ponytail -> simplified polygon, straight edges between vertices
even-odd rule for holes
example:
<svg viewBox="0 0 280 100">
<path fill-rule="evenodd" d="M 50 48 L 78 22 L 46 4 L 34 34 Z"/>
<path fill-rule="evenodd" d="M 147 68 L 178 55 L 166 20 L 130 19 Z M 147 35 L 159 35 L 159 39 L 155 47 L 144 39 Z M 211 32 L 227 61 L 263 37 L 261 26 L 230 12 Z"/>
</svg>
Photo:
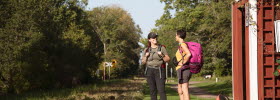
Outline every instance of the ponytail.
<svg viewBox="0 0 280 100">
<path fill-rule="evenodd" d="M 148 45 L 146 51 L 147 52 L 149 52 L 149 50 L 151 47 L 151 43 L 152 42 L 148 41 Z"/>
</svg>

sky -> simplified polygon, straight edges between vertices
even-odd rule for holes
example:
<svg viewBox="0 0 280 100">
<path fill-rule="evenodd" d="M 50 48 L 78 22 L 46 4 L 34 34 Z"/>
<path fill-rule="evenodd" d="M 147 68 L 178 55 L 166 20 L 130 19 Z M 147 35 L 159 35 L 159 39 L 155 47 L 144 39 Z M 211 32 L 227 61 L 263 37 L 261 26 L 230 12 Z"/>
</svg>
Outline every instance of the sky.
<svg viewBox="0 0 280 100">
<path fill-rule="evenodd" d="M 152 28 L 155 28 L 155 21 L 161 17 L 164 11 L 163 9 L 164 7 L 164 3 L 161 3 L 160 0 L 88 0 L 88 3 L 87 10 L 92 10 L 92 8 L 103 6 L 113 5 L 117 5 L 119 6 L 130 13 L 132 17 L 135 22 L 135 24 L 138 24 L 143 32 L 142 37 L 147 38 L 148 33 L 150 32 Z"/>
</svg>

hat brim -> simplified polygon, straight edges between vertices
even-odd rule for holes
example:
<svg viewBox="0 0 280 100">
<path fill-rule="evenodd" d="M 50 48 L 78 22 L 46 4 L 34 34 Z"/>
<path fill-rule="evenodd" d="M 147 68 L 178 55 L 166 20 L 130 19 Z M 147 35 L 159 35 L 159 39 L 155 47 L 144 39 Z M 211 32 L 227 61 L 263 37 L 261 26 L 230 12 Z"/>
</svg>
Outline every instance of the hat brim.
<svg viewBox="0 0 280 100">
<path fill-rule="evenodd" d="M 153 38 L 157 38 L 159 36 L 157 35 L 153 34 L 155 35 L 150 35 L 149 34 L 148 39 Z"/>
</svg>

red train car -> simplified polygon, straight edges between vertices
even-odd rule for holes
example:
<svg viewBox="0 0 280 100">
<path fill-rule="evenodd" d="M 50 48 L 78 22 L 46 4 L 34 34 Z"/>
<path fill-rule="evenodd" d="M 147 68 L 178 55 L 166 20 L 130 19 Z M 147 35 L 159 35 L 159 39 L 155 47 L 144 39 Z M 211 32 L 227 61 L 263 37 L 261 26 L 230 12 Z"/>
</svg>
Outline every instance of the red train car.
<svg viewBox="0 0 280 100">
<path fill-rule="evenodd" d="M 280 20 L 280 0 L 234 0 L 232 7 L 232 51 L 233 63 L 232 67 L 233 75 L 233 94 L 234 100 L 280 100 L 280 77 L 273 74 L 279 64 L 275 60 L 280 58 L 280 53 L 276 51 L 276 48 L 280 48 L 276 44 L 275 37 L 279 34 L 275 31 L 278 30 L 275 26 L 276 26 L 275 21 Z"/>
</svg>

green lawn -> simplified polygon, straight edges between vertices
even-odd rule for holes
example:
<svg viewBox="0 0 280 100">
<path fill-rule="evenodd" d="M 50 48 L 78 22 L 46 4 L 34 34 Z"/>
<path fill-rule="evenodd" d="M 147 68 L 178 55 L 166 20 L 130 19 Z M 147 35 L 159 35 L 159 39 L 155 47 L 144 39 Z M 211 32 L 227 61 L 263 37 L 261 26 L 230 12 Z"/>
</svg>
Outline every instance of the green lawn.
<svg viewBox="0 0 280 100">
<path fill-rule="evenodd" d="M 193 77 L 189 80 L 192 81 L 210 81 L 208 80 L 213 81 L 217 80 L 216 79 L 216 77 L 212 77 L 211 79 L 206 79 L 202 77 Z M 225 76 L 221 77 L 218 77 L 219 81 L 223 81 L 232 80 L 232 76 Z"/>
<path fill-rule="evenodd" d="M 102 100 L 112 98 L 119 99 L 124 100 L 122 99 L 129 100 L 140 100 L 143 98 L 143 94 L 141 91 L 143 85 L 143 81 L 142 80 L 138 81 L 139 80 L 121 79 L 113 79 L 115 80 L 100 81 L 94 84 L 88 85 L 84 85 L 73 88 L 55 89 L 53 90 L 31 91 L 24 93 L 16 95 L 17 94 L 12 94 L 4 95 L 0 96 L 0 100 Z"/>
<path fill-rule="evenodd" d="M 203 79 L 204 80 L 199 79 L 194 79 L 190 81 L 192 81 L 196 80 L 203 81 L 203 83 L 199 83 L 195 84 L 194 85 L 207 91 L 210 93 L 214 94 L 218 94 L 222 93 L 222 94 L 227 96 L 232 97 L 232 81 L 231 76 L 227 76 L 229 77 L 220 77 L 219 76 L 218 81 L 216 84 L 216 80 L 215 78 L 209 79 L 205 79 L 207 80 Z"/>
</svg>

